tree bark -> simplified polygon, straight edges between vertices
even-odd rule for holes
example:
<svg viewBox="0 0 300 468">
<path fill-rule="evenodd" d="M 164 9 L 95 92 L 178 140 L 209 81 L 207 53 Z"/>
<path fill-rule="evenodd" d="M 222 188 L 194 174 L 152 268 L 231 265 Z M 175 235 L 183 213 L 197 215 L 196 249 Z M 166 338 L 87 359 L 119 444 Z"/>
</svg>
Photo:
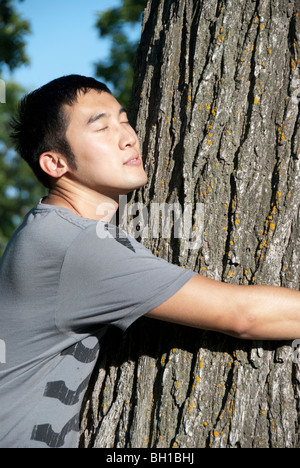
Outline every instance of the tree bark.
<svg viewBox="0 0 300 468">
<path fill-rule="evenodd" d="M 131 110 L 131 115 L 141 140 L 149 184 L 134 195 L 129 203 L 147 207 L 139 213 L 141 241 L 158 256 L 215 279 L 238 284 L 270 284 L 299 290 L 300 274 L 299 224 L 300 190 L 299 70 L 300 0 L 149 0 L 144 15 L 142 38 L 138 52 Z M 299 447 L 299 417 L 300 371 L 292 343 L 264 342 L 245 342 L 218 334 L 141 319 L 122 338 L 116 331 L 107 339 L 83 408 L 81 447 L 170 447 L 187 448 L 210 447 Z M 193 224 L 190 236 L 153 236 L 155 216 L 166 218 L 156 208 L 160 205 L 181 207 L 181 213 L 190 213 Z M 175 214 L 170 219 L 174 235 L 176 219 Z M 128 227 L 137 233 L 136 223 L 129 223 Z"/>
</svg>

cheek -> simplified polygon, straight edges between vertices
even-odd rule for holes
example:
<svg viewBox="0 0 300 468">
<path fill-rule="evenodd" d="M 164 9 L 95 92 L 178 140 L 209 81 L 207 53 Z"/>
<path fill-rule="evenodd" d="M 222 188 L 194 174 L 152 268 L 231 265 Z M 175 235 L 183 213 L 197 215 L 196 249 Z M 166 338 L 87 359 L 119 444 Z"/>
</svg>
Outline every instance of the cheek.
<svg viewBox="0 0 300 468">
<path fill-rule="evenodd" d="M 112 162 L 113 158 L 112 159 L 113 152 L 111 146 L 106 142 L 100 142 L 95 139 L 87 138 L 89 139 L 83 139 L 77 144 L 75 154 L 82 164 L 86 166 L 89 165 L 92 169 L 97 165 L 106 165 Z"/>
<path fill-rule="evenodd" d="M 116 154 L 108 144 L 101 144 L 89 142 L 88 146 L 81 145 L 81 149 L 77 154 L 77 164 L 80 176 L 87 181 L 93 181 L 104 185 L 113 183 L 119 179 L 118 174 L 121 174 L 122 167 Z"/>
</svg>

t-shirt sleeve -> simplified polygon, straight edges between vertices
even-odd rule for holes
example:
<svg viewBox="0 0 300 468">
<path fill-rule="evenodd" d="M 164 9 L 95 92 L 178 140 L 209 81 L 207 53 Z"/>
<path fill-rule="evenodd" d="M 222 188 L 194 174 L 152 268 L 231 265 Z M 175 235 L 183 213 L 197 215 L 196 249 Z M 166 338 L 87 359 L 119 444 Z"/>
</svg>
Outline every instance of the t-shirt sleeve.
<svg viewBox="0 0 300 468">
<path fill-rule="evenodd" d="M 102 223 L 102 235 L 97 235 L 95 226 L 87 228 L 79 235 L 68 249 L 65 256 L 61 271 L 56 317 L 56 324 L 63 332 L 84 333 L 90 333 L 107 325 L 113 325 L 125 331 L 133 322 L 174 295 L 181 287 L 196 274 L 191 271 L 177 266 L 155 256 L 137 241 L 118 229 L 106 224 Z"/>
</svg>

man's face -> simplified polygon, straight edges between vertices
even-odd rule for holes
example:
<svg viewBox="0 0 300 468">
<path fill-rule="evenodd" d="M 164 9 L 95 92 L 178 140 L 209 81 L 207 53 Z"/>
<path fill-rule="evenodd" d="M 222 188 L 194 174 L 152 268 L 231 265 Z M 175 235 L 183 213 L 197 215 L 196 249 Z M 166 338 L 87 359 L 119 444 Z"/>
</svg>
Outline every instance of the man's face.
<svg viewBox="0 0 300 468">
<path fill-rule="evenodd" d="M 120 195 L 125 194 L 144 185 L 147 181 L 147 177 L 143 167 L 139 142 L 135 132 L 128 122 L 126 112 L 114 97 L 105 92 L 100 93 L 95 90 L 91 90 L 85 94 L 80 93 L 77 100 L 72 107 L 66 106 L 65 110 L 70 119 L 66 135 L 68 141 L 75 156 L 77 170 L 69 173 L 71 178 L 82 185 L 99 193 L 116 199 Z"/>
</svg>

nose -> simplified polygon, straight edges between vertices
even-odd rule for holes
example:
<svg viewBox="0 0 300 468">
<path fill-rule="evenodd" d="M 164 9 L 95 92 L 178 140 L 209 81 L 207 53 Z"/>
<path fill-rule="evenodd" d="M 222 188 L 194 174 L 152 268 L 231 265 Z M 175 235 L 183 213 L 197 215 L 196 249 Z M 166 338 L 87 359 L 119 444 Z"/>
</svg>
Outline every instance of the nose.
<svg viewBox="0 0 300 468">
<path fill-rule="evenodd" d="M 121 149 L 127 149 L 125 148 L 130 147 L 134 146 L 137 142 L 137 137 L 136 133 L 132 127 L 128 124 L 125 125 L 123 124 L 121 133 L 120 134 L 119 145 Z"/>
</svg>

